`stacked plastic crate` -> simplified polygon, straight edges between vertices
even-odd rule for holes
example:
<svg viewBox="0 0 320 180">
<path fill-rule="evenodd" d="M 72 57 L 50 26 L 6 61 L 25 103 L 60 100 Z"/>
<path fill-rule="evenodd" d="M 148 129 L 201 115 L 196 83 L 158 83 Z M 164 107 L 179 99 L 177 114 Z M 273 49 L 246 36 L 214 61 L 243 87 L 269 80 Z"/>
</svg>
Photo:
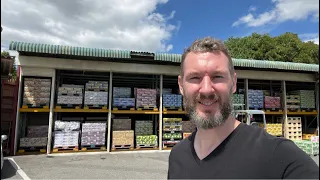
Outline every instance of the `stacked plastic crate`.
<svg viewBox="0 0 320 180">
<path fill-rule="evenodd" d="M 239 109 L 243 109 L 244 107 L 245 102 L 244 101 L 244 94 L 233 94 L 233 103 L 235 110 Z"/>
<path fill-rule="evenodd" d="M 86 107 L 99 108 L 107 107 L 108 105 L 108 81 L 90 81 L 86 83 L 85 87 L 85 91 L 84 104 Z"/>
<path fill-rule="evenodd" d="M 304 140 L 296 140 L 294 141 L 296 145 L 306 153 L 309 155 L 319 155 L 319 141 L 315 142 L 316 141 Z"/>
<path fill-rule="evenodd" d="M 285 132 L 284 130 L 285 136 L 285 138 L 292 140 L 302 140 L 302 128 L 301 117 L 287 117 L 287 121 L 286 119 L 284 126 L 285 126 Z"/>
<path fill-rule="evenodd" d="M 269 109 L 274 110 L 281 109 L 281 102 L 280 97 L 269 96 L 265 96 L 264 99 L 264 107 L 265 109 Z"/>
<path fill-rule="evenodd" d="M 113 108 L 122 109 L 127 109 L 134 108 L 135 106 L 135 98 L 131 98 L 131 88 L 129 87 L 114 87 L 113 90 Z"/>
<path fill-rule="evenodd" d="M 63 107 L 72 107 L 79 106 L 81 107 L 83 103 L 83 91 L 84 87 L 81 85 L 63 84 L 62 86 L 58 88 L 58 92 L 57 105 Z"/>
<path fill-rule="evenodd" d="M 120 149 L 130 149 L 134 148 L 134 132 L 135 131 L 131 130 L 131 119 L 129 118 L 114 118 L 112 122 L 112 148 L 113 150 Z"/>
<path fill-rule="evenodd" d="M 158 146 L 158 140 L 157 135 L 153 135 L 153 121 L 146 120 L 148 121 L 140 120 L 136 120 L 135 123 L 135 127 L 136 143 L 136 147 L 137 149 L 141 148 L 156 147 Z"/>
<path fill-rule="evenodd" d="M 163 97 L 163 108 L 166 109 L 181 109 L 182 107 L 182 95 L 176 94 L 164 94 Z"/>
<path fill-rule="evenodd" d="M 270 134 L 274 136 L 281 136 L 283 135 L 282 130 L 283 132 L 282 124 L 280 123 L 267 123 L 266 126 L 266 131 Z"/>
<path fill-rule="evenodd" d="M 169 146 L 173 146 L 181 141 L 182 137 L 182 118 L 163 118 L 163 144 L 165 148 Z"/>
<path fill-rule="evenodd" d="M 249 89 L 248 92 L 248 105 L 250 109 L 262 109 L 264 106 L 264 100 L 263 91 L 261 90 L 257 90 Z"/>
</svg>

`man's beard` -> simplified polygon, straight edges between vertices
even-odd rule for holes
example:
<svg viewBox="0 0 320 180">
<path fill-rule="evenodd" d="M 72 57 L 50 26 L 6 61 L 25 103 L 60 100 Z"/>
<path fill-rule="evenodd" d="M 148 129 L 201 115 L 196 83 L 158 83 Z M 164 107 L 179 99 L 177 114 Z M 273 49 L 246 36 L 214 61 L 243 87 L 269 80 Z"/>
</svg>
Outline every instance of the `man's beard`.
<svg viewBox="0 0 320 180">
<path fill-rule="evenodd" d="M 233 110 L 233 94 L 230 90 L 229 97 L 226 101 L 225 103 L 221 102 L 221 98 L 219 98 L 216 94 L 208 97 L 203 97 L 203 95 L 199 95 L 197 98 L 189 97 L 191 98 L 186 98 L 186 96 L 183 96 L 183 101 L 184 107 L 188 115 L 191 120 L 195 124 L 197 128 L 204 129 L 204 130 L 211 129 L 217 127 L 218 127 L 224 124 L 231 114 Z M 196 108 L 198 101 L 203 99 L 204 98 L 214 100 L 218 100 L 219 106 L 214 115 L 210 115 L 208 111 L 208 113 L 204 112 L 206 116 L 207 117 L 204 117 L 197 112 Z"/>
</svg>

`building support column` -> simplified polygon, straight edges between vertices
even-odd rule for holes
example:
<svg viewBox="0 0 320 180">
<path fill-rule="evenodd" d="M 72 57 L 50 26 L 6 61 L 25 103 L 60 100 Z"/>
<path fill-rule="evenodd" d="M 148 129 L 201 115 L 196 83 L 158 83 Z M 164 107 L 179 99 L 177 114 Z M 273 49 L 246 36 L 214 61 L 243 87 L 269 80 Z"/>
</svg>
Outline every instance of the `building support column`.
<svg viewBox="0 0 320 180">
<path fill-rule="evenodd" d="M 159 150 L 162 150 L 163 148 L 162 137 L 163 122 L 162 118 L 163 114 L 163 100 L 162 96 L 163 92 L 163 75 L 160 75 L 160 90 L 159 94 L 160 98 L 159 109 Z"/>
<path fill-rule="evenodd" d="M 111 141 L 111 133 L 112 125 L 111 127 L 112 117 L 112 98 L 113 82 L 112 84 L 113 76 L 113 72 L 110 72 L 109 81 L 109 89 L 108 93 L 109 97 L 108 102 L 108 120 L 107 125 L 108 123 L 107 128 L 107 152 L 111 152 L 111 147 L 110 149 Z"/>
<path fill-rule="evenodd" d="M 245 110 L 249 110 L 249 103 L 248 105 L 249 100 L 248 93 L 249 85 L 249 81 L 250 80 L 246 79 L 244 81 L 244 90 L 245 90 L 244 94 L 245 92 L 244 97 L 245 103 L 244 101 L 245 105 Z"/>
<path fill-rule="evenodd" d="M 51 81 L 51 90 L 50 105 L 49 120 L 48 133 L 47 154 L 50 154 L 51 152 L 52 136 L 52 131 L 54 123 L 53 119 L 54 111 L 54 107 L 55 93 L 56 77 L 56 69 L 53 73 L 53 75 Z"/>
<path fill-rule="evenodd" d="M 20 108 L 22 92 L 22 87 L 23 89 L 22 85 L 23 85 L 22 81 L 22 77 L 23 73 L 21 69 L 21 66 L 19 66 L 20 71 L 19 76 L 18 78 L 17 76 L 17 79 L 19 82 L 18 92 L 17 97 L 18 95 L 17 102 L 17 106 L 15 127 L 14 144 L 13 155 L 17 155 L 16 154 L 18 147 L 17 147 L 19 139 L 19 135 L 20 119 Z"/>
<path fill-rule="evenodd" d="M 283 112 L 282 123 L 282 130 L 284 138 L 285 136 L 285 126 L 287 123 L 287 103 L 286 98 L 287 100 L 286 95 L 286 83 L 285 81 L 281 81 L 281 96 L 282 108 Z"/>
</svg>

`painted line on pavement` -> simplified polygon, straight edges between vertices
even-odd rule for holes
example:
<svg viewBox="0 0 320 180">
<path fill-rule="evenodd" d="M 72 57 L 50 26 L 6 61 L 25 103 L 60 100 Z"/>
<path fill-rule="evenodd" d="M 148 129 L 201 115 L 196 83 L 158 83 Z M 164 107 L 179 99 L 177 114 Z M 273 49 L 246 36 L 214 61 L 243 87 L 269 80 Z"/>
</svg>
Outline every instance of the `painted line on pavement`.
<svg viewBox="0 0 320 180">
<path fill-rule="evenodd" d="M 31 180 L 27 175 L 19 166 L 15 161 L 13 158 L 7 158 L 11 164 L 17 171 L 20 176 L 25 180 Z"/>
</svg>

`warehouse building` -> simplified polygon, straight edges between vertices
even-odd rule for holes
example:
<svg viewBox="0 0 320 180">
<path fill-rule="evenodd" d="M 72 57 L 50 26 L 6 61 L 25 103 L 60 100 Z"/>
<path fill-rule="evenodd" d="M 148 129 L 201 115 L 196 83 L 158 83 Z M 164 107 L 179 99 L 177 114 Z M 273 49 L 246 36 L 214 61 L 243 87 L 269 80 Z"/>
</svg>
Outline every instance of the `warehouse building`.
<svg viewBox="0 0 320 180">
<path fill-rule="evenodd" d="M 182 107 L 182 98 L 178 90 L 177 77 L 179 73 L 181 55 L 175 54 L 152 53 L 64 46 L 15 42 L 11 42 L 9 49 L 19 51 L 19 86 L 18 109 L 16 116 L 16 122 L 14 150 L 15 154 L 27 154 L 28 152 L 53 153 L 100 151 L 112 152 L 117 151 L 164 150 L 173 146 L 194 129 Z M 318 90 L 319 76 L 319 66 L 315 64 L 287 63 L 276 61 L 270 61 L 239 59 L 233 59 L 234 64 L 238 78 L 237 91 L 234 96 L 235 108 L 246 109 L 261 109 L 265 111 L 267 122 L 267 131 L 276 136 L 284 136 L 293 140 L 309 139 L 313 135 L 319 133 L 319 94 Z M 283 128 L 285 119 L 297 121 L 297 129 L 293 131 Z"/>
</svg>

